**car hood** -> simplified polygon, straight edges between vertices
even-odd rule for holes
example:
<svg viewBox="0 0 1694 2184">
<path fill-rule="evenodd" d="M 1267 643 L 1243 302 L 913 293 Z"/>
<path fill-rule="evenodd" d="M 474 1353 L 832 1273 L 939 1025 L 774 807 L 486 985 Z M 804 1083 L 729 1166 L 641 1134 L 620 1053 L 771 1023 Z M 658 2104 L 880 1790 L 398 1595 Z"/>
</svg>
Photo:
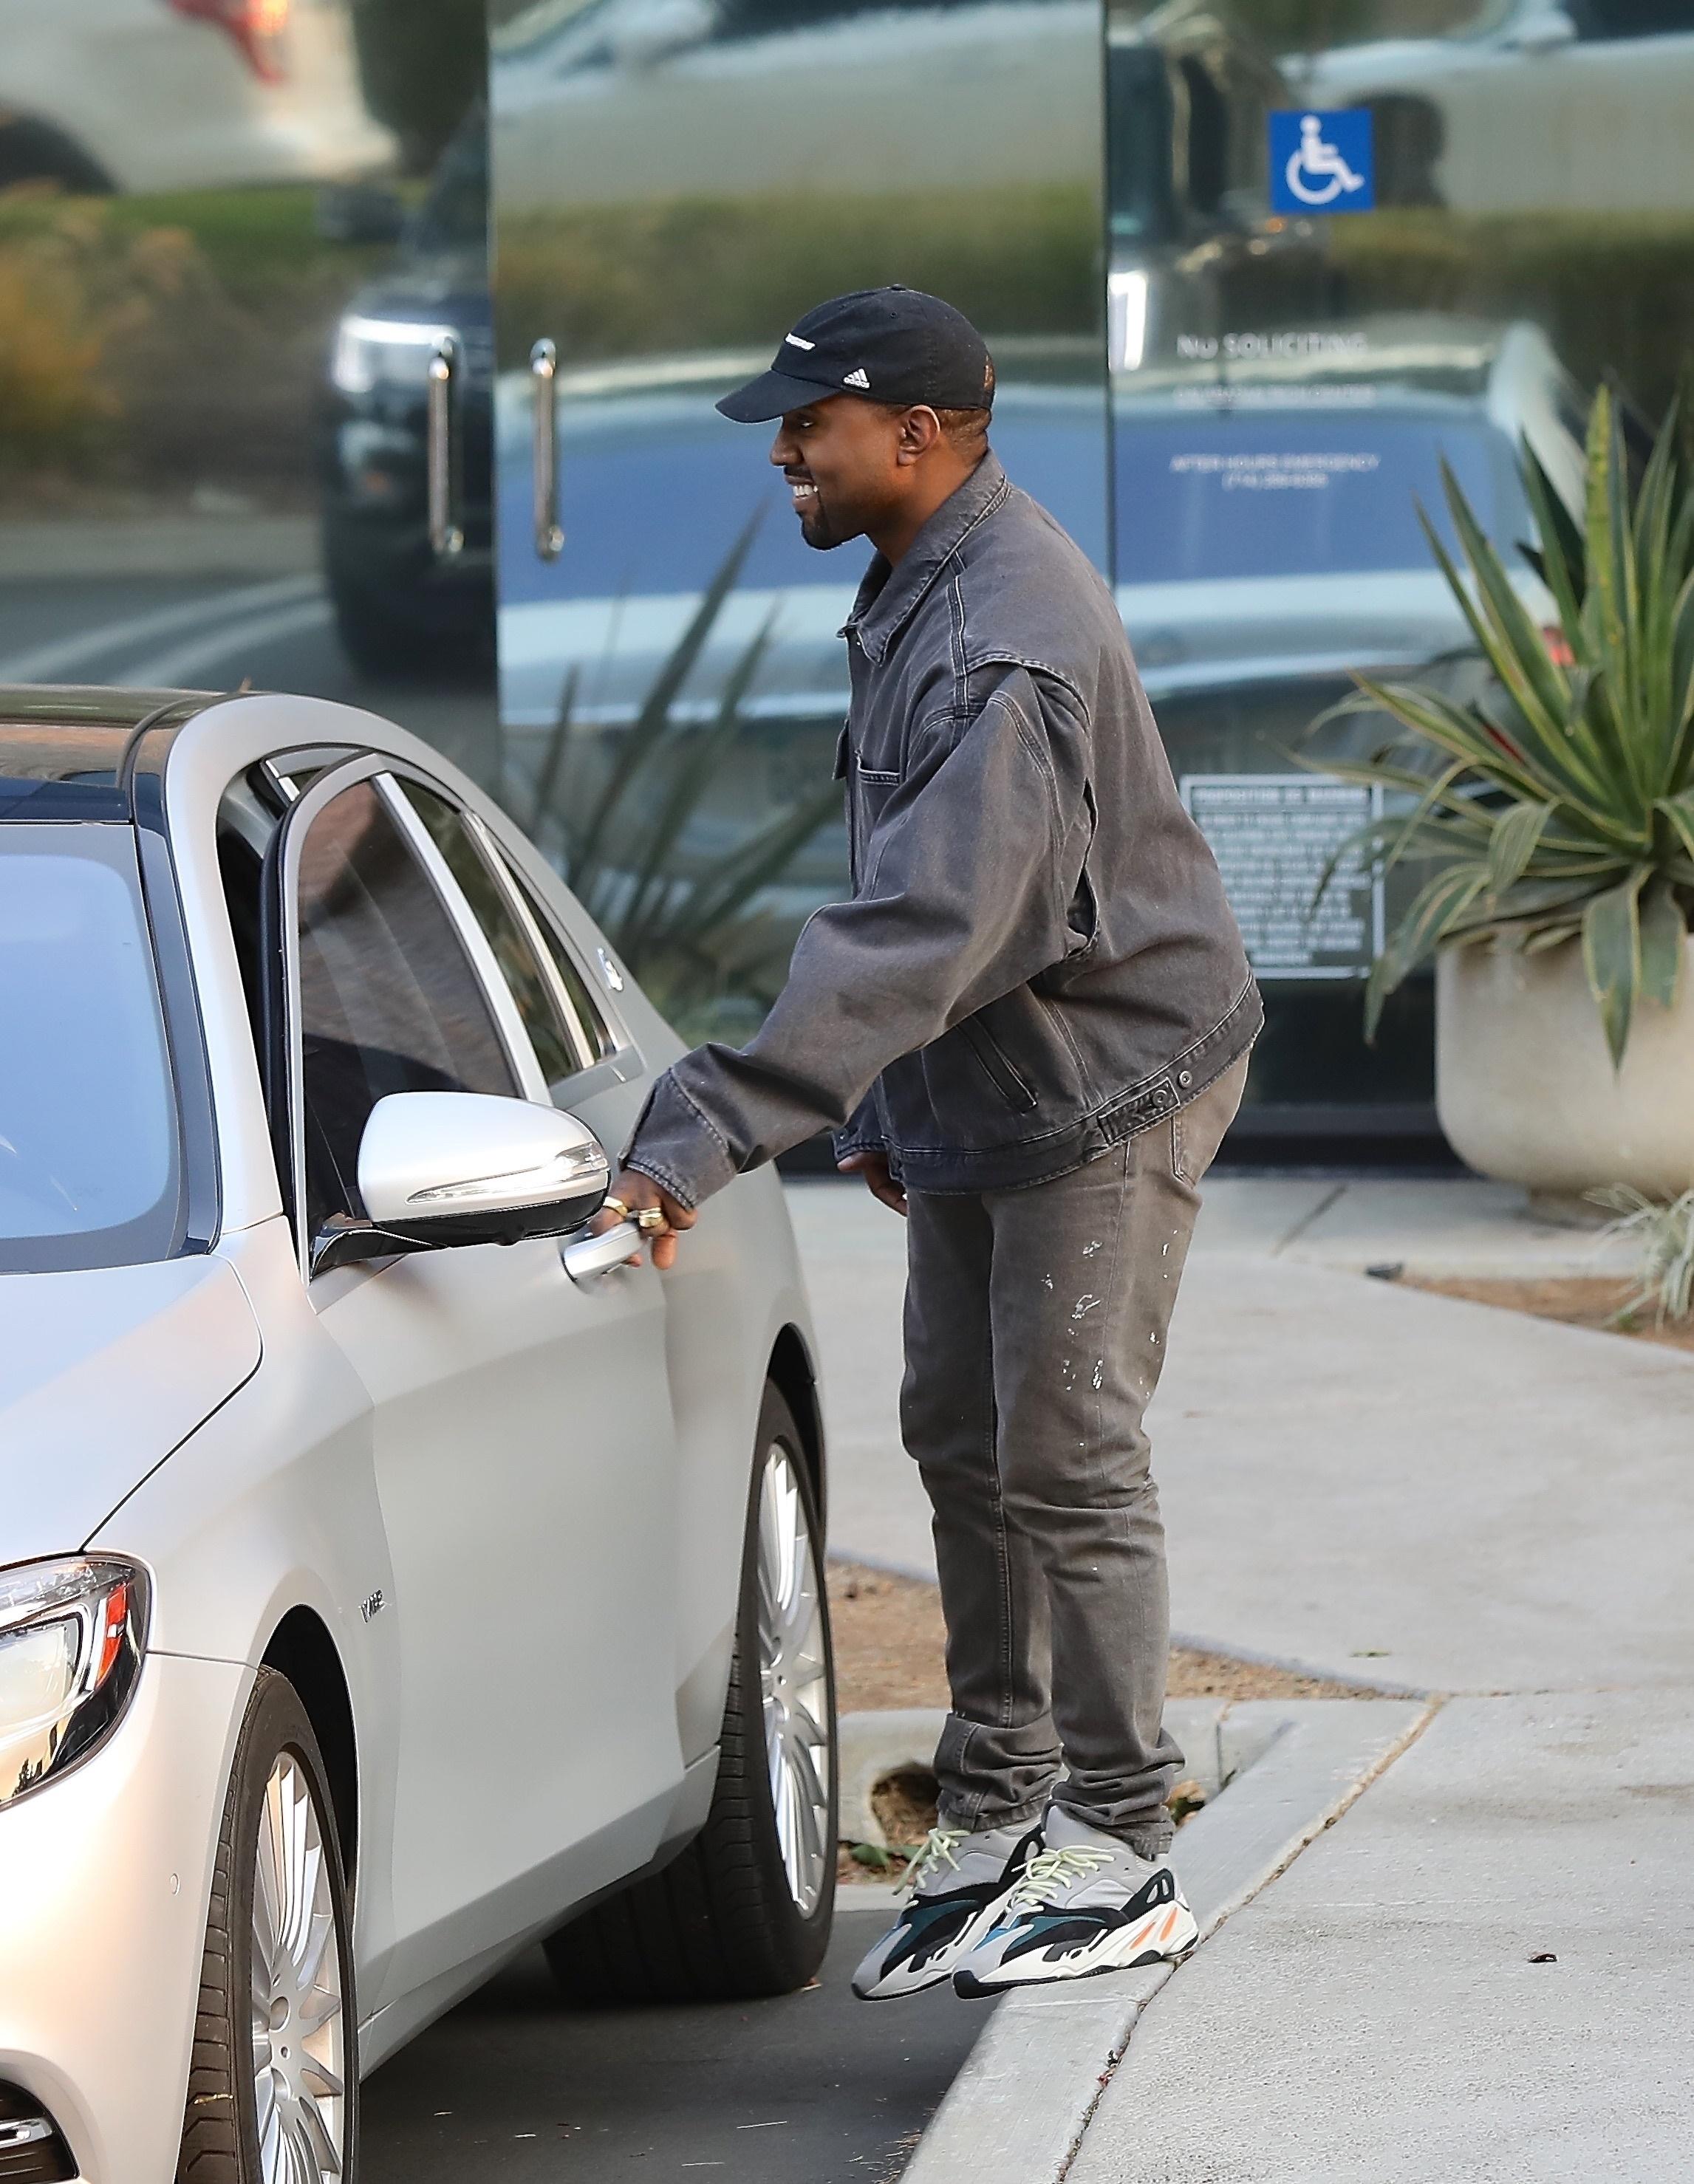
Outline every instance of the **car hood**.
<svg viewBox="0 0 1694 2184">
<path fill-rule="evenodd" d="M 0 1277 L 0 1563 L 75 1550 L 147 1474 L 256 1370 L 262 1353 L 259 1328 L 233 1268 L 217 1258 L 197 1257 L 129 1268 Z"/>
</svg>

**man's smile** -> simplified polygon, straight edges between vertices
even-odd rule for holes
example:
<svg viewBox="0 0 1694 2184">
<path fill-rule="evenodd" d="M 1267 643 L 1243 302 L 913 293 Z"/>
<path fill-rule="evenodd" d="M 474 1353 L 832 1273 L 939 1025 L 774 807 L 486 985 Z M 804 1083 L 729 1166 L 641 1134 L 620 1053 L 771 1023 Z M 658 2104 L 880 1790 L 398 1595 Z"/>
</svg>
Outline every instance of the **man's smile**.
<svg viewBox="0 0 1694 2184">
<path fill-rule="evenodd" d="M 807 505 L 816 499 L 817 489 L 815 482 L 808 478 L 798 477 L 790 474 L 788 478 L 793 502 L 797 508 Z"/>
</svg>

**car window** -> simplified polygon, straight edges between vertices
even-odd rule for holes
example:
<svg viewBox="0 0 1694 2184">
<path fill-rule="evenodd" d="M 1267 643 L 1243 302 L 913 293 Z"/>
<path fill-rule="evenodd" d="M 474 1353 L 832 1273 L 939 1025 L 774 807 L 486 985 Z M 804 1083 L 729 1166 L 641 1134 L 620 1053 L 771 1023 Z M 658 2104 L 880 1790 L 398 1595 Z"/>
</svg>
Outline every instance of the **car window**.
<svg viewBox="0 0 1694 2184">
<path fill-rule="evenodd" d="M 615 1052 L 618 1043 L 609 1022 L 572 955 L 559 934 L 550 916 L 517 867 L 496 845 L 501 863 L 536 928 L 586 1034 L 593 1060 L 607 1057 Z"/>
<path fill-rule="evenodd" d="M 169 1257 L 178 1244 L 180 1162 L 176 1112 L 152 947 L 143 912 L 133 833 L 125 827 L 59 823 L 0 826 L 0 1271 L 47 1271 L 124 1265 Z"/>
<path fill-rule="evenodd" d="M 444 798 L 415 780 L 404 779 L 399 785 L 425 824 L 464 894 L 497 959 L 549 1085 L 566 1080 L 598 1056 L 588 1052 L 565 1018 L 549 977 L 504 885 L 476 844 L 462 813 Z"/>
<path fill-rule="evenodd" d="M 379 1098 L 402 1090 L 457 1090 L 516 1096 L 520 1090 L 485 995 L 455 928 L 371 781 L 341 791 L 309 823 L 300 855 L 298 929 L 306 1138 L 306 1192 L 309 1231 L 315 1235 L 330 1214 L 356 1212 L 357 1154 L 365 1120 Z"/>
</svg>

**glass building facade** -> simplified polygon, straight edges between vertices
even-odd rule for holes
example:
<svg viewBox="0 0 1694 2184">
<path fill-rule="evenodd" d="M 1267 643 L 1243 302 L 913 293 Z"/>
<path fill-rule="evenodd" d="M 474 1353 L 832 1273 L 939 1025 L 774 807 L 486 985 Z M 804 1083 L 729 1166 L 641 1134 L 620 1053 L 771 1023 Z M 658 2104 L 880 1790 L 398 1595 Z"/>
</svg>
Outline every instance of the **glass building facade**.
<svg viewBox="0 0 1694 2184">
<path fill-rule="evenodd" d="M 769 1006 L 803 917 L 846 885 L 830 762 L 847 695 L 840 627 L 865 553 L 805 549 L 761 432 L 718 418 L 714 397 L 763 363 L 793 318 L 828 292 L 896 280 L 945 294 L 984 328 L 1000 373 L 994 440 L 1008 471 L 1065 523 L 1113 583 L 1179 784 L 1218 853 L 1270 1005 L 1240 1134 L 1311 1140 L 1434 1135 L 1430 987 L 1410 981 L 1366 1046 L 1362 986 L 1404 883 L 1334 855 L 1371 806 L 1323 761 L 1381 739 L 1369 715 L 1321 722 L 1363 671 L 1468 682 L 1479 670 L 1424 527 L 1450 541 L 1445 464 L 1543 613 L 1516 457 L 1524 440 L 1574 502 L 1588 398 L 1611 383 L 1641 438 L 1665 410 L 1694 329 L 1694 0 L 1173 0 L 1151 9 L 1096 0 L 304 0 L 203 19 L 161 4 L 152 35 L 176 42 L 131 99 L 152 128 L 96 128 L 86 86 L 114 55 L 71 53 L 46 0 L 40 36 L 17 44 L 0 153 L 0 279 L 27 326 L 0 417 L 0 663 L 15 678 L 266 683 L 348 697 L 407 722 L 482 776 L 538 833 L 685 1034 L 742 1036 Z"/>
</svg>

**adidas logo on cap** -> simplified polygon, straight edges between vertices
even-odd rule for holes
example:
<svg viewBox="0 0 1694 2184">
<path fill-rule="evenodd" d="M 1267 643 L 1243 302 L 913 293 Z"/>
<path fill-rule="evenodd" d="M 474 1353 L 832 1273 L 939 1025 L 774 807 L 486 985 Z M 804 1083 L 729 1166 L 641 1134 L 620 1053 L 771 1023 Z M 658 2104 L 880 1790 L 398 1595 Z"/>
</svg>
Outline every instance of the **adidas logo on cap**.
<svg viewBox="0 0 1694 2184">
<path fill-rule="evenodd" d="M 844 376 L 843 384 L 868 390 L 870 383 L 867 375 L 862 367 L 857 367 Z"/>
</svg>

